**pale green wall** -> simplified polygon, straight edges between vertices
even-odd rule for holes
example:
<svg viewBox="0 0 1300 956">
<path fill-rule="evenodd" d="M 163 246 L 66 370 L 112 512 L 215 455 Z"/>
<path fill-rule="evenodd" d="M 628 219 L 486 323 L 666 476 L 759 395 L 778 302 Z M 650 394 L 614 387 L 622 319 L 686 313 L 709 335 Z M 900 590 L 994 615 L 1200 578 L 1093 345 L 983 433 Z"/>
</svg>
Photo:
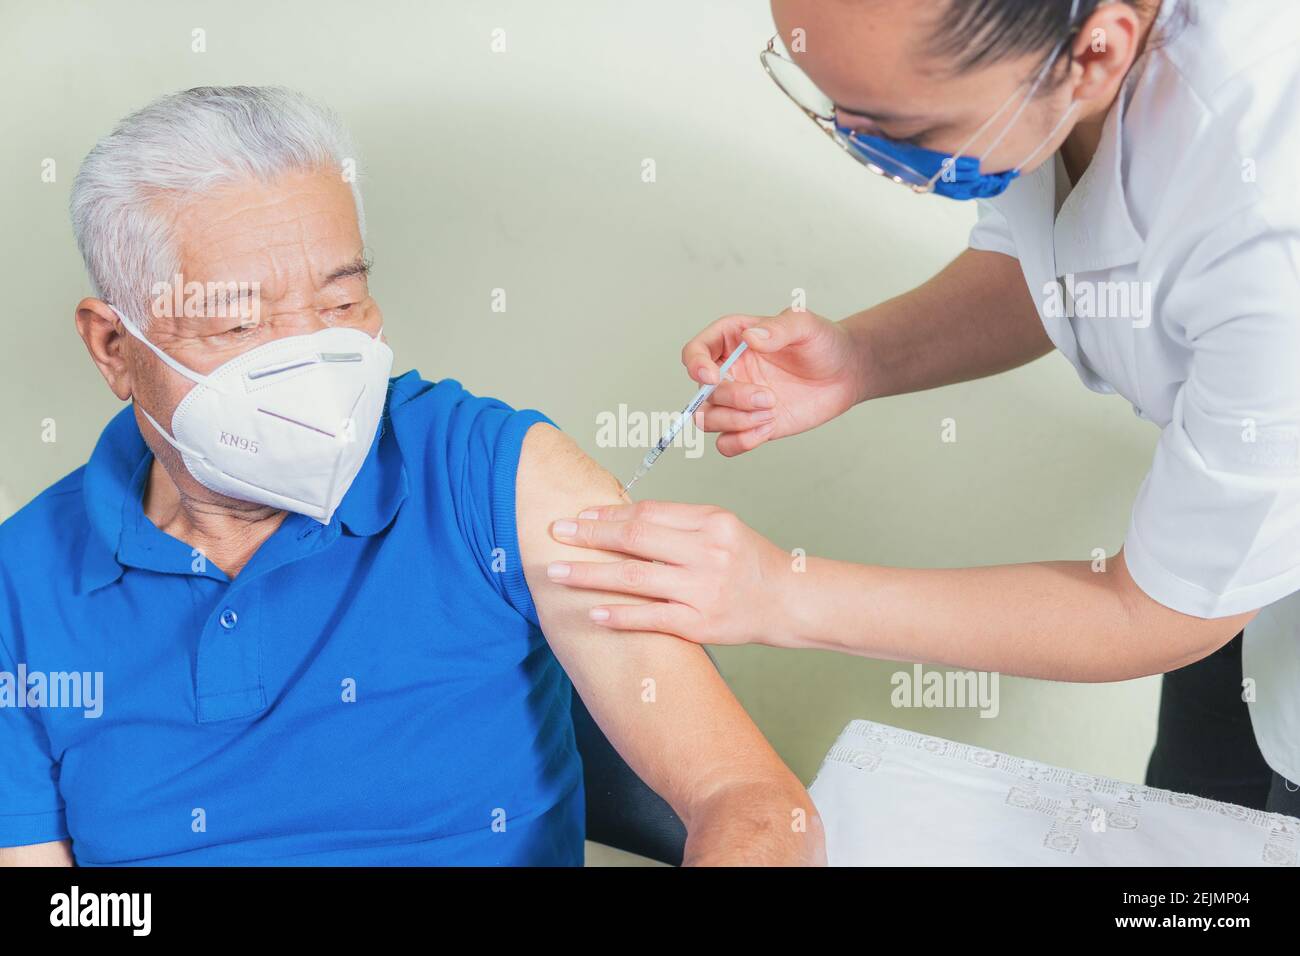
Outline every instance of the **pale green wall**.
<svg viewBox="0 0 1300 956">
<path fill-rule="evenodd" d="M 779 311 L 795 287 L 807 288 L 810 308 L 836 318 L 909 288 L 961 250 L 974 209 L 937 198 L 918 198 L 860 171 L 791 107 L 763 75 L 756 56 L 772 30 L 765 3 L 696 0 L 414 3 L 317 1 L 309 3 L 4 3 L 0 41 L 0 251 L 8 309 L 0 379 L 1 511 L 7 512 L 85 460 L 100 429 L 118 406 L 88 361 L 72 326 L 72 306 L 88 289 L 67 220 L 66 194 L 81 157 L 119 117 L 164 92 L 204 84 L 287 84 L 336 107 L 359 141 L 376 278 L 399 368 L 458 378 L 473 390 L 545 410 L 603 464 L 624 476 L 641 452 L 595 448 L 595 416 L 619 405 L 668 411 L 693 391 L 676 359 L 683 341 L 725 311 Z M 667 457 L 641 489 L 648 496 L 724 504 L 787 548 L 866 562 L 949 566 L 1051 558 L 1087 558 L 1094 547 L 1116 548 L 1156 436 L 1121 400 L 1089 394 L 1059 355 L 995 380 L 879 402 L 816 432 L 739 459 Z M 806 781 L 843 723 L 864 716 L 1083 770 L 1139 780 L 1153 734 L 1156 681 L 1078 687 L 1005 679 L 999 718 L 981 720 L 974 712 L 895 710 L 888 704 L 893 663 L 744 647 L 717 654 L 734 689 L 774 744 Z M 941 444 L 939 421 L 950 415 L 958 421 L 958 443 Z M 506 314 L 488 308 L 494 287 L 507 289 Z M 504 28 L 508 52 L 490 53 L 491 30 Z M 190 52 L 192 29 L 206 29 L 207 53 Z M 640 181 L 642 159 L 657 161 L 657 183 Z M 57 421 L 57 443 L 39 440 L 44 418 Z M 41 162 L 57 161 L 57 182 L 41 183 Z"/>
</svg>

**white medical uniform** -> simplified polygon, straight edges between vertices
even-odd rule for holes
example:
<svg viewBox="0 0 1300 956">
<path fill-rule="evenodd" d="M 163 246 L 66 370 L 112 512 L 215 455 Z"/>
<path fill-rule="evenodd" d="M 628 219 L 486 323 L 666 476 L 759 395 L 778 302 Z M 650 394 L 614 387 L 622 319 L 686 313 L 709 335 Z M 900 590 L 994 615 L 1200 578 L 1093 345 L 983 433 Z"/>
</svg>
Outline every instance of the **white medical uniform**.
<svg viewBox="0 0 1300 956">
<path fill-rule="evenodd" d="M 1162 430 L 1153 464 L 1139 491 L 1125 540 L 1125 558 L 1136 584 L 1161 605 L 1198 617 L 1217 617 L 1264 608 L 1247 629 L 1243 650 L 1243 677 L 1253 682 L 1252 723 L 1264 758 L 1289 781 L 1300 781 L 1300 290 L 1300 1 L 1285 0 L 1164 0 L 1146 51 L 1132 69 L 1106 121 L 1097 153 L 1072 190 L 1058 157 L 1017 180 L 999 197 L 983 202 L 969 245 L 1017 257 L 1051 339 L 1091 390 L 1119 394 Z"/>
</svg>

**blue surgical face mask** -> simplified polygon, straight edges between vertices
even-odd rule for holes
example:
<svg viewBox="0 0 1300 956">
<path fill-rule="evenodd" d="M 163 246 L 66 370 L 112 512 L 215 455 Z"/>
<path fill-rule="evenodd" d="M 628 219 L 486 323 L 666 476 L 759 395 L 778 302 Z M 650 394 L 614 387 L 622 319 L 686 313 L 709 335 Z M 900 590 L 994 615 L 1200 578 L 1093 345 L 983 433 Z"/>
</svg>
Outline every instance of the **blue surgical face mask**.
<svg viewBox="0 0 1300 956">
<path fill-rule="evenodd" d="M 963 145 L 950 154 L 855 131 L 835 121 L 834 134 L 843 146 L 872 168 L 921 192 L 930 192 L 956 200 L 988 198 L 1001 194 L 1069 119 L 1078 105 L 1073 101 L 1051 130 L 1025 159 L 1012 169 L 1000 172 L 981 172 L 981 163 L 998 145 L 1014 126 L 1026 109 L 1056 60 L 1066 41 L 1062 40 L 1054 48 L 1001 130 L 979 157 L 965 155 L 965 151 L 976 143 L 1013 103 L 1023 86 L 1012 93 Z M 1068 21 L 1074 23 L 1079 0 L 1073 0 Z"/>
<path fill-rule="evenodd" d="M 889 175 L 895 175 L 887 160 L 893 159 L 933 182 L 931 192 L 951 199 L 962 200 L 993 197 L 1003 192 L 1020 173 L 1020 168 L 997 173 L 980 173 L 981 159 L 973 156 L 958 156 L 856 132 L 837 124 L 836 128 L 844 137 L 846 145 L 867 161 Z M 869 151 L 857 148 L 860 143 L 869 147 Z"/>
<path fill-rule="evenodd" d="M 840 122 L 841 111 L 789 57 L 776 49 L 777 37 L 773 37 L 759 59 L 772 80 L 800 109 L 849 154 L 875 172 L 921 193 L 932 193 L 958 200 L 989 198 L 1001 194 L 1018 177 L 1022 169 L 1036 157 L 1072 115 L 1078 104 L 1074 101 L 1040 143 L 1014 168 L 998 172 L 982 172 L 980 168 L 1024 113 L 1064 47 L 1076 35 L 1079 0 L 1072 0 L 1067 19 L 1070 29 L 1066 37 L 1057 43 L 1034 78 L 1018 87 L 968 139 L 952 152 L 941 152 L 851 129 Z M 1020 98 L 1017 105 L 979 157 L 967 154 Z M 1115 0 L 1099 0 L 1104 4 Z"/>
<path fill-rule="evenodd" d="M 912 185 L 920 191 L 926 191 L 957 200 L 988 198 L 999 195 L 1018 177 L 1024 165 L 1034 158 L 1055 135 L 1076 109 L 1077 103 L 1073 102 L 1050 131 L 1026 158 L 1013 169 L 994 173 L 981 172 L 981 162 L 1006 135 L 1024 110 L 1039 85 L 1036 81 L 1010 120 L 981 157 L 946 153 L 855 131 L 837 122 L 835 128 L 842 145 L 853 152 L 871 167 L 890 177 Z M 962 147 L 969 146 L 1009 106 L 1009 100 Z M 919 174 L 928 188 L 921 189 L 914 181 Z"/>
</svg>

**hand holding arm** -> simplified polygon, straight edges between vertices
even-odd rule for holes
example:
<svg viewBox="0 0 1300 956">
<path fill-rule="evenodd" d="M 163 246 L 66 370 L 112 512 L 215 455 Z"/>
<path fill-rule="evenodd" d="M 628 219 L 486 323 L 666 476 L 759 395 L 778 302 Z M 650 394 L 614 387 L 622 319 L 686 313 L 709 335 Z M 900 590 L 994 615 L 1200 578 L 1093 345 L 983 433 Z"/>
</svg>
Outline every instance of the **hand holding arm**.
<svg viewBox="0 0 1300 956">
<path fill-rule="evenodd" d="M 635 594 L 655 601 L 635 606 L 599 604 L 602 626 L 660 631 L 703 643 L 729 644 L 755 642 L 779 646 L 830 649 L 882 659 L 923 662 L 1053 680 L 1116 681 L 1168 671 L 1200 659 L 1231 639 L 1252 618 L 1253 612 L 1208 620 L 1178 613 L 1149 598 L 1132 580 L 1121 552 L 1097 572 L 1088 561 L 1064 561 L 953 569 L 888 568 L 808 557 L 798 561 L 721 508 L 663 502 L 641 502 L 586 510 L 566 541 L 625 553 L 622 563 L 572 563 L 564 580 L 574 586 Z"/>
<path fill-rule="evenodd" d="M 731 693 L 702 648 L 666 635 L 633 631 L 615 635 L 590 620 L 589 610 L 601 596 L 552 581 L 547 572 L 549 564 L 577 557 L 600 562 L 614 559 L 557 542 L 549 532 L 554 519 L 567 517 L 588 501 L 619 501 L 618 482 L 594 464 L 566 436 L 547 425 L 535 425 L 525 439 L 517 483 L 518 537 L 529 586 L 547 639 L 600 728 L 643 780 L 670 803 L 688 827 L 687 862 L 720 864 L 787 864 L 824 862 L 820 822 L 806 790 L 777 756 Z"/>
</svg>

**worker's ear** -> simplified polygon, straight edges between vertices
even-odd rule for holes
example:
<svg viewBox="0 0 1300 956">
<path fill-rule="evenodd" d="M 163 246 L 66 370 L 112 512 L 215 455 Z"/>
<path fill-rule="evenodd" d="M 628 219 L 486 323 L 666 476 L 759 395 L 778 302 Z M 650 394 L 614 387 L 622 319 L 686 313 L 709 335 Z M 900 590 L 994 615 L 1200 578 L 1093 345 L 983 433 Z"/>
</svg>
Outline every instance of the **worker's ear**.
<svg viewBox="0 0 1300 956">
<path fill-rule="evenodd" d="M 101 300 L 93 298 L 85 298 L 78 304 L 75 314 L 75 322 L 78 333 L 84 342 L 92 360 L 116 396 L 124 401 L 132 397 L 132 384 L 129 364 L 126 359 L 125 341 L 129 336 L 121 326 L 118 318 L 109 305 Z"/>
<path fill-rule="evenodd" d="M 1072 46 L 1071 78 L 1075 81 L 1074 99 L 1081 103 L 1111 101 L 1136 56 L 1142 26 L 1135 10 L 1126 3 L 1110 3 L 1098 7 L 1082 26 Z"/>
</svg>

